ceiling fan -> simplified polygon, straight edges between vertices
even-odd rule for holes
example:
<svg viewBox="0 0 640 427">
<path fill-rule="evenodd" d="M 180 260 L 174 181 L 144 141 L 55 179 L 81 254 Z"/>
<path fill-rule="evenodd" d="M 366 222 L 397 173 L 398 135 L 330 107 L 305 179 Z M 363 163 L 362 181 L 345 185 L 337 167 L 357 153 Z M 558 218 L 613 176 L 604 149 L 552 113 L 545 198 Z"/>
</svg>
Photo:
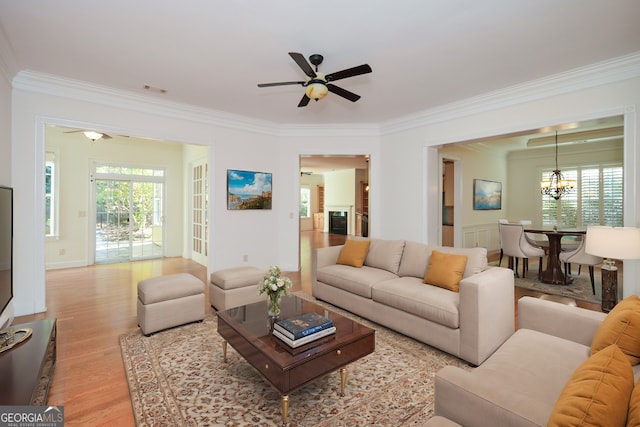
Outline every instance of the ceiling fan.
<svg viewBox="0 0 640 427">
<path fill-rule="evenodd" d="M 74 130 L 70 131 L 65 131 L 65 133 L 72 133 L 83 132 L 86 137 L 95 142 L 96 140 L 101 139 L 109 139 L 113 138 L 110 135 L 100 132 L 89 130 Z"/>
<path fill-rule="evenodd" d="M 309 57 L 309 63 L 305 58 L 301 53 L 293 52 L 289 52 L 290 57 L 294 60 L 307 76 L 306 81 L 294 81 L 258 84 L 258 87 L 265 87 L 298 84 L 306 88 L 305 93 L 298 105 L 299 108 L 308 105 L 310 99 L 318 100 L 325 97 L 329 91 L 355 103 L 360 97 L 360 96 L 333 84 L 331 82 L 342 79 L 372 72 L 371 67 L 367 64 L 362 65 L 332 73 L 326 74 L 318 72 L 318 66 L 323 62 L 323 56 L 318 54 L 314 54 Z M 315 72 L 310 63 L 315 66 Z"/>
</svg>

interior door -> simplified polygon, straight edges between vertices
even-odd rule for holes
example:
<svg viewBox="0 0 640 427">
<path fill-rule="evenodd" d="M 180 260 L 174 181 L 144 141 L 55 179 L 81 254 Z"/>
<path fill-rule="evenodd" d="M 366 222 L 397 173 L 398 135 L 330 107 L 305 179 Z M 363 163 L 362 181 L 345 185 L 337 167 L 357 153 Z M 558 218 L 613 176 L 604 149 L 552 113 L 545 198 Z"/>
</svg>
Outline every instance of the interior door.
<svg viewBox="0 0 640 427">
<path fill-rule="evenodd" d="M 192 255 L 192 259 L 202 265 L 208 265 L 208 168 L 208 164 L 204 161 L 200 161 L 192 166 L 192 192 L 191 196 L 192 200 L 191 206 L 192 218 L 191 224 L 192 234 L 191 239 L 192 243 L 191 247 Z"/>
</svg>

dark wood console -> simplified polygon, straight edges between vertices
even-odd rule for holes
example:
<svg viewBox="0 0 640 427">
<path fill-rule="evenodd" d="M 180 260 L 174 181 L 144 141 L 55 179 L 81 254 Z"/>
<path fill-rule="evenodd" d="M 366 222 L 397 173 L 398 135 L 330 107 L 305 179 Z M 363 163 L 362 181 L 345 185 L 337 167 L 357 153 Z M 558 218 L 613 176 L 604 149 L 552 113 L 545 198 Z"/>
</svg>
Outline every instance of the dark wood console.
<svg viewBox="0 0 640 427">
<path fill-rule="evenodd" d="M 0 405 L 46 405 L 47 396 L 52 378 L 56 359 L 56 319 L 48 319 L 17 325 L 12 325 L 11 329 L 32 328 L 32 335 L 27 340 L 0 354 L 0 401 Z"/>
</svg>

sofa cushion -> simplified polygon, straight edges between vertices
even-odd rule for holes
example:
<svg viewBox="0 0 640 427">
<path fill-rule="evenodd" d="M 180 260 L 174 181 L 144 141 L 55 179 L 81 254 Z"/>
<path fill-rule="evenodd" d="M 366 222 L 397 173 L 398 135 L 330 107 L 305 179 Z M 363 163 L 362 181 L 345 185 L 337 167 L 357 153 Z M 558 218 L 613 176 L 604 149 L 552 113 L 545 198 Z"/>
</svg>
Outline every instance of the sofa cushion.
<svg viewBox="0 0 640 427">
<path fill-rule="evenodd" d="M 338 257 L 337 264 L 341 264 L 359 268 L 363 266 L 365 260 L 370 246 L 370 240 L 356 240 L 348 239 L 343 246 Z"/>
<path fill-rule="evenodd" d="M 467 261 L 464 272 L 463 279 L 486 270 L 488 266 L 487 255 L 487 249 L 482 247 L 472 248 L 437 247 L 439 248 L 434 248 L 441 252 L 451 254 L 467 256 Z"/>
<path fill-rule="evenodd" d="M 371 244 L 364 263 L 364 264 L 371 267 L 383 269 L 397 275 L 405 244 L 405 241 L 401 240 L 370 239 Z"/>
<path fill-rule="evenodd" d="M 548 426 L 618 426 L 623 427 L 626 423 L 629 401 L 634 386 L 633 371 L 627 357 L 616 345 L 612 344 L 596 353 L 578 367 L 569 380 L 560 395 L 549 418 Z"/>
<path fill-rule="evenodd" d="M 635 386 L 632 392 L 629 404 L 627 422 L 626 427 L 640 427 L 640 381 L 638 381 Z"/>
<path fill-rule="evenodd" d="M 438 287 L 425 285 L 420 279 L 412 277 L 403 277 L 379 282 L 374 284 L 372 290 L 372 299 L 377 302 L 454 329 L 459 328 L 459 294 Z"/>
<path fill-rule="evenodd" d="M 424 278 L 428 264 L 429 258 L 433 248 L 428 245 L 411 241 L 407 241 L 405 244 L 403 253 L 399 268 L 398 275 L 404 277 L 409 276 L 419 278 Z"/>
<path fill-rule="evenodd" d="M 433 250 L 448 254 L 463 255 L 467 257 L 467 263 L 463 275 L 464 279 L 487 269 L 488 265 L 486 248 L 457 248 L 436 246 L 432 246 L 421 243 L 406 241 L 398 274 L 400 276 L 409 276 L 421 278 L 425 277 L 431 254 Z"/>
<path fill-rule="evenodd" d="M 371 286 L 375 283 L 392 279 L 397 278 L 397 276 L 385 270 L 364 266 L 360 268 L 355 268 L 351 266 L 335 264 L 320 268 L 316 271 L 318 281 L 366 298 L 371 298 Z"/>
<path fill-rule="evenodd" d="M 518 329 L 501 347 L 479 366 L 467 372 L 452 366 L 443 368 L 443 372 L 437 374 L 436 385 L 436 414 L 447 416 L 460 411 L 462 407 L 475 409 L 461 414 L 456 421 L 463 425 L 472 425 L 478 415 L 486 413 L 489 420 L 502 420 L 502 425 L 545 426 L 559 395 L 573 373 L 581 363 L 588 359 L 590 347 L 544 333 L 526 329 Z"/>
<path fill-rule="evenodd" d="M 627 356 L 631 364 L 636 366 L 640 361 L 640 299 L 636 294 L 626 298 L 615 306 L 607 315 L 596 331 L 592 341 L 591 352 L 593 354 L 607 347 L 611 344 L 616 344 Z"/>
<path fill-rule="evenodd" d="M 461 255 L 447 254 L 434 250 L 431 255 L 428 269 L 424 279 L 424 283 L 440 287 L 455 292 L 459 292 L 459 284 L 465 269 L 467 261 L 467 256 Z"/>
</svg>

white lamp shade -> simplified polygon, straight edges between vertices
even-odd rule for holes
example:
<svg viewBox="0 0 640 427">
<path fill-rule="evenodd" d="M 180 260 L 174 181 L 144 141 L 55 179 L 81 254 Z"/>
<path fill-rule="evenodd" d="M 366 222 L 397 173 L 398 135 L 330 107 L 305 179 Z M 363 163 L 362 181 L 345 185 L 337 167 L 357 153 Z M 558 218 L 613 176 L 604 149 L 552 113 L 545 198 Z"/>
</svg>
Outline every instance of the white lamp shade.
<svg viewBox="0 0 640 427">
<path fill-rule="evenodd" d="M 640 259 L 640 228 L 629 227 L 588 226 L 587 228 L 585 252 L 589 254 L 602 257 L 623 260 Z"/>
</svg>

